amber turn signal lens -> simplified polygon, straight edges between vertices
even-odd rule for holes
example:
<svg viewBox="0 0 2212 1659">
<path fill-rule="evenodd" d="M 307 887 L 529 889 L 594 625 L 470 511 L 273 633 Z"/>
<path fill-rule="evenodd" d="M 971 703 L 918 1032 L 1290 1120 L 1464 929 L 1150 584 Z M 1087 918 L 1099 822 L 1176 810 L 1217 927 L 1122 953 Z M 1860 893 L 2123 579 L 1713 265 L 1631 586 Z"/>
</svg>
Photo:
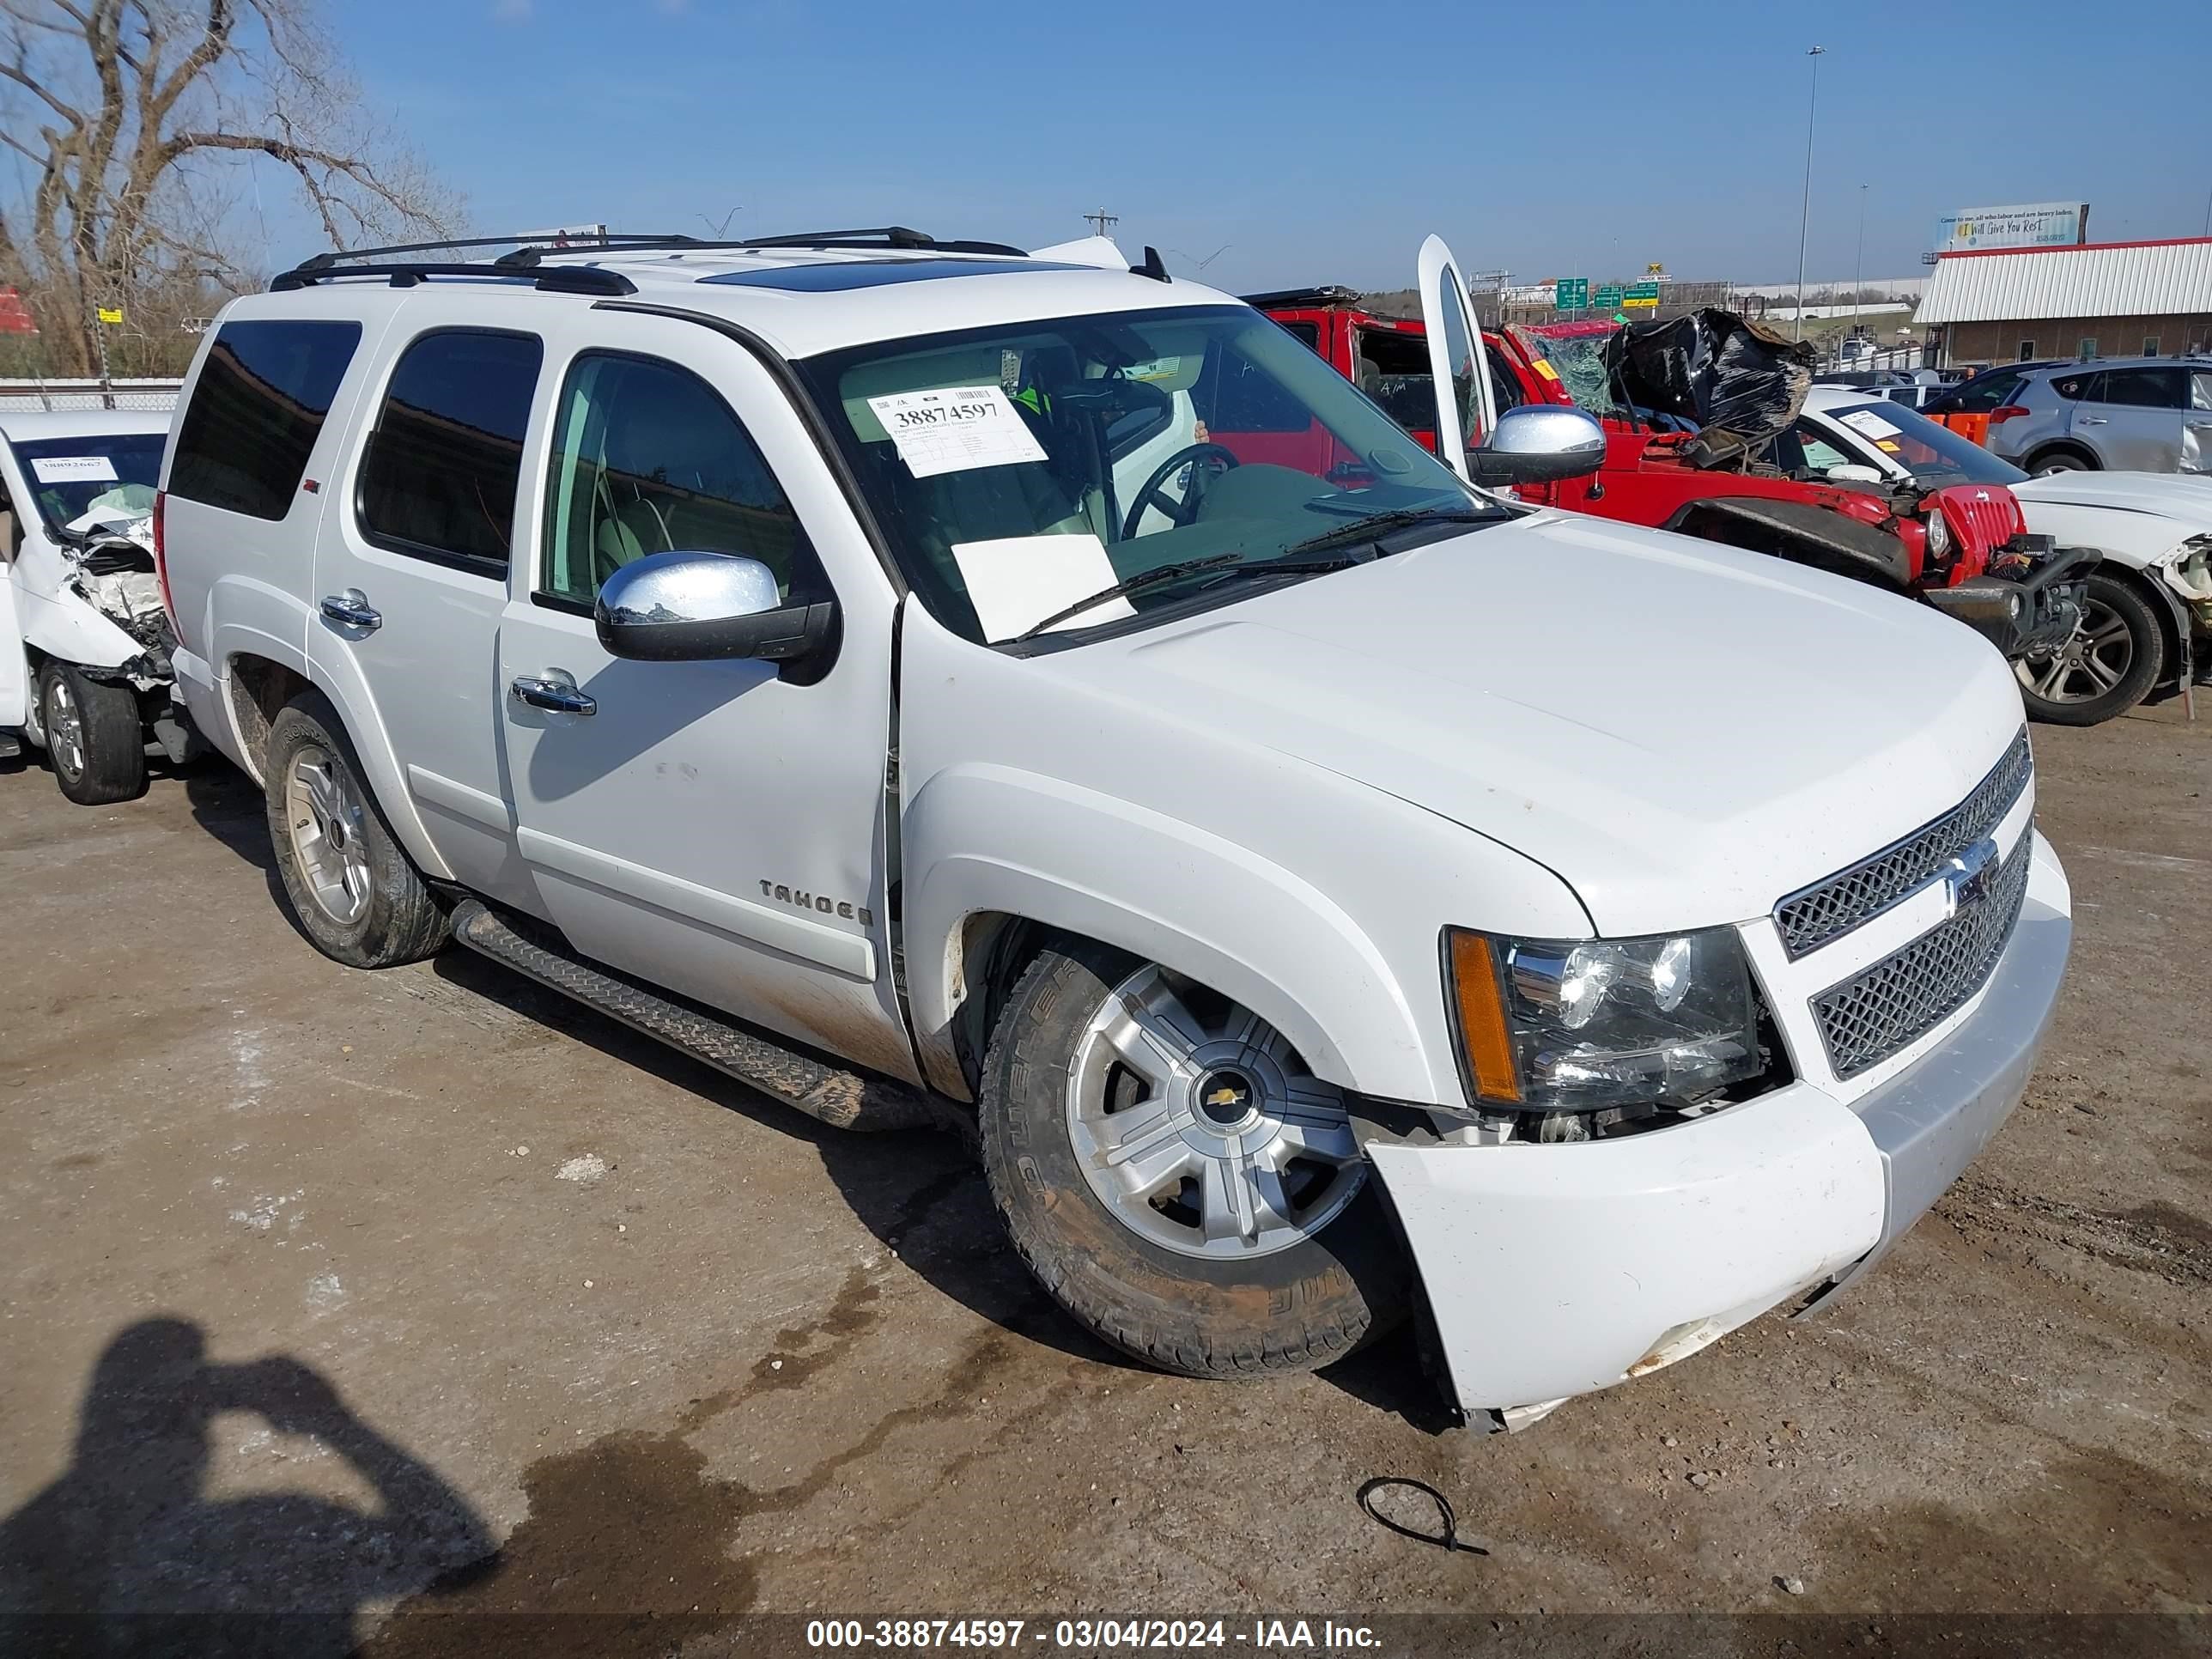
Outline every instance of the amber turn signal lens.
<svg viewBox="0 0 2212 1659">
<path fill-rule="evenodd" d="M 1503 1102 L 1519 1102 L 1521 1091 L 1503 1000 L 1498 964 L 1492 942 L 1483 935 L 1453 928 L 1447 933 L 1455 1004 L 1460 1028 L 1462 1051 L 1474 1091 L 1484 1098 Z"/>
</svg>

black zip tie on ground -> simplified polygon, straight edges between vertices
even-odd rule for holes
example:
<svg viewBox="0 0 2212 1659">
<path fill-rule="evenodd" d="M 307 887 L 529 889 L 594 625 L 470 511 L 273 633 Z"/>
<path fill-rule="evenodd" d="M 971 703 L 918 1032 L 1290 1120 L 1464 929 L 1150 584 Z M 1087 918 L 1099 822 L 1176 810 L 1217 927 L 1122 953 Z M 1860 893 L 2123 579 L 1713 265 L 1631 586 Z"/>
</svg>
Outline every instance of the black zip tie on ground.
<svg viewBox="0 0 2212 1659">
<path fill-rule="evenodd" d="M 1451 1552 L 1462 1552 L 1486 1556 L 1489 1553 L 1485 1547 L 1460 1539 L 1456 1532 L 1455 1516 L 1450 1504 L 1440 1492 L 1419 1480 L 1400 1477 L 1379 1477 L 1368 1480 L 1358 1489 L 1357 1500 L 1360 1508 L 1375 1522 L 1399 1535 Z M 1434 1534 L 1409 1528 L 1380 1512 L 1374 1500 L 1378 1491 L 1396 1487 L 1408 1488 L 1424 1495 L 1435 1504 L 1442 1522 L 1442 1532 Z"/>
</svg>

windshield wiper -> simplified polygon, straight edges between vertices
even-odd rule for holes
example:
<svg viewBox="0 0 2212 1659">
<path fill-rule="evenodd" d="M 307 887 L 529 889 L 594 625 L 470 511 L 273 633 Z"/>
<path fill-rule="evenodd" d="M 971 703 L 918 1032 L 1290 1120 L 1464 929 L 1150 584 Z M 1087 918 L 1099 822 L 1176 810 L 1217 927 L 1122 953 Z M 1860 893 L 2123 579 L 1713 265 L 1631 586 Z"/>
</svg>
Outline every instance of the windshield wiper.
<svg viewBox="0 0 2212 1659">
<path fill-rule="evenodd" d="M 1085 598 L 1049 616 L 1006 643 L 1022 643 L 1108 600 L 1144 590 L 1169 580 L 1195 574 L 1212 574 L 1216 580 L 1248 580 L 1275 574 L 1324 574 L 1367 561 L 1349 557 L 1328 560 L 1250 559 L 1239 553 L 1230 552 L 1158 566 Z"/>
<path fill-rule="evenodd" d="M 1457 507 L 1402 507 L 1371 514 L 1334 527 L 1291 545 L 1285 550 L 1285 556 L 1370 542 L 1392 528 L 1418 523 L 1484 523 L 1510 515 L 1501 508 L 1483 509 Z"/>
</svg>

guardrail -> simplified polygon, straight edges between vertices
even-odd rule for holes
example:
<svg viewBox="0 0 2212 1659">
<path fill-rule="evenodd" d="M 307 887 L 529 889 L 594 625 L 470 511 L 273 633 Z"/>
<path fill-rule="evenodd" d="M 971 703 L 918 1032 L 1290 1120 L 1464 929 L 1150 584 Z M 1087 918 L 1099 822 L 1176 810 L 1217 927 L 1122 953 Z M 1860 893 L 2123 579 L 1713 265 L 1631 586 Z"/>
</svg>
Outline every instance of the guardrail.
<svg viewBox="0 0 2212 1659">
<path fill-rule="evenodd" d="M 182 384 L 181 379 L 119 379 L 105 381 L 94 379 L 0 378 L 0 413 L 52 412 L 99 410 L 173 411 Z"/>
</svg>

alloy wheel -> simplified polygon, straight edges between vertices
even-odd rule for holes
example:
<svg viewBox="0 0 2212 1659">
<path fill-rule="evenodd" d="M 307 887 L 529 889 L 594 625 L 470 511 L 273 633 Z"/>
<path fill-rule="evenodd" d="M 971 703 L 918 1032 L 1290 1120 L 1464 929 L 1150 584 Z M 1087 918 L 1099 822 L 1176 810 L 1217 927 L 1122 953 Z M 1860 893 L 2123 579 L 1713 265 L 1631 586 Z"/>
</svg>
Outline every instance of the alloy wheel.
<svg viewBox="0 0 2212 1659">
<path fill-rule="evenodd" d="M 49 679 L 44 703 L 43 722 L 51 762 L 58 773 L 73 781 L 82 775 L 86 763 L 82 716 L 66 678 L 57 672 Z"/>
<path fill-rule="evenodd" d="M 349 926 L 365 912 L 373 895 L 364 809 L 346 771 L 319 744 L 303 744 L 292 757 L 284 781 L 285 820 L 296 868 L 319 908 L 337 923 Z"/>
<path fill-rule="evenodd" d="M 2087 702 L 2106 694 L 2122 683 L 2134 665 L 2134 639 L 2124 619 L 2106 605 L 2091 596 L 2075 632 L 2066 641 L 2045 653 L 2027 655 L 2014 665 L 2020 683 L 2036 696 L 2051 703 Z"/>
<path fill-rule="evenodd" d="M 1305 1073 L 1286 1039 L 1250 1011 L 1150 964 L 1114 988 L 1079 1038 L 1068 1083 L 1067 1124 L 1077 1159 L 1093 1192 L 1120 1222 L 1152 1242 L 1187 1255 L 1244 1261 L 1290 1248 L 1322 1230 L 1352 1200 L 1366 1170 L 1340 1089 Z"/>
</svg>

